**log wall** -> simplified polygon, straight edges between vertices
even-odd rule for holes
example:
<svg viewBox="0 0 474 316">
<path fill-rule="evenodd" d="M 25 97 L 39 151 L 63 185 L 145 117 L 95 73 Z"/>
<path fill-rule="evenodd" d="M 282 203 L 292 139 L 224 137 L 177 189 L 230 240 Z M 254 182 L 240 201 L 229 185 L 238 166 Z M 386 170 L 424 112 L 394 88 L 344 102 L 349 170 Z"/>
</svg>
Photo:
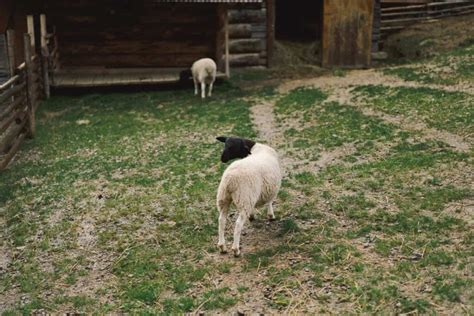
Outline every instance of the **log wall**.
<svg viewBox="0 0 474 316">
<path fill-rule="evenodd" d="M 156 3 L 151 0 L 137 1 L 117 1 L 104 6 L 104 1 L 84 0 L 74 2 L 68 1 L 66 5 L 63 1 L 48 0 L 46 8 L 48 24 L 54 26 L 60 49 L 60 62 L 64 67 L 85 66 L 91 66 L 117 68 L 130 67 L 188 67 L 197 59 L 204 57 L 216 57 L 216 42 L 219 19 L 218 18 L 218 5 L 201 3 L 196 4 L 184 3 L 176 4 Z"/>
<path fill-rule="evenodd" d="M 241 5 L 235 5 L 231 7 L 228 13 L 229 17 L 230 57 L 230 65 L 235 67 L 254 66 L 263 66 L 267 65 L 267 7 L 265 1 L 263 4 Z"/>
</svg>

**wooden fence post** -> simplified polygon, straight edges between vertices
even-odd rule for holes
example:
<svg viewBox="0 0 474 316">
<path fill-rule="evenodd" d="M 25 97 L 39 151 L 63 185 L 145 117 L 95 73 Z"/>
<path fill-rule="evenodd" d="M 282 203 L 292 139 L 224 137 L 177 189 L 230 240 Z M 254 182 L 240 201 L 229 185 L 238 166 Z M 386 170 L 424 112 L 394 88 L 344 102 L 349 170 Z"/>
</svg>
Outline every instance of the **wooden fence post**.
<svg viewBox="0 0 474 316">
<path fill-rule="evenodd" d="M 35 134 L 35 117 L 36 101 L 34 93 L 33 67 L 32 54 L 32 48 L 30 34 L 26 33 L 24 35 L 24 43 L 26 72 L 27 92 L 27 106 L 28 128 L 27 135 L 29 138 L 33 138 Z"/>
<path fill-rule="evenodd" d="M 273 66 L 274 43 L 275 41 L 275 0 L 267 0 L 266 4 L 267 4 L 266 10 L 267 28 L 267 41 L 266 45 L 267 53 L 267 67 L 270 68 Z"/>
<path fill-rule="evenodd" d="M 49 51 L 47 43 L 47 37 L 46 18 L 45 14 L 41 14 L 40 17 L 41 42 L 41 58 L 42 62 L 43 82 L 44 91 L 46 99 L 50 97 L 50 93 L 49 70 Z"/>
<path fill-rule="evenodd" d="M 225 43 L 225 73 L 227 78 L 230 78 L 230 70 L 229 49 L 229 6 L 225 5 L 224 25 Z"/>
<path fill-rule="evenodd" d="M 10 77 L 13 77 L 15 74 L 16 65 L 15 54 L 15 31 L 11 29 L 7 30 L 7 45 L 8 57 L 9 67 Z"/>
</svg>

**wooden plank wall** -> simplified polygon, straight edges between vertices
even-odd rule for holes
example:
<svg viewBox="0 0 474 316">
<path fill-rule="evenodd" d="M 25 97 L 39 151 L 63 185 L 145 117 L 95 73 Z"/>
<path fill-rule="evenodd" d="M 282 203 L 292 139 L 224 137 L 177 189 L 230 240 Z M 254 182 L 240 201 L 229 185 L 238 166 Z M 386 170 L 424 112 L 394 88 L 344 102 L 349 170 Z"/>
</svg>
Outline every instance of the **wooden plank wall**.
<svg viewBox="0 0 474 316">
<path fill-rule="evenodd" d="M 263 66 L 267 65 L 267 15 L 265 1 L 263 4 L 255 4 L 235 5 L 231 7 L 228 13 L 229 15 L 230 57 L 229 57 L 231 66 L 235 67 L 258 66 Z"/>
<path fill-rule="evenodd" d="M 116 68 L 131 67 L 188 67 L 197 59 L 204 57 L 215 57 L 218 19 L 216 4 L 190 4 L 186 3 L 176 4 L 155 3 L 151 0 L 137 1 L 107 1 L 83 0 L 75 2 L 69 1 L 47 0 L 46 11 L 49 25 L 55 26 L 60 51 L 61 65 L 65 67 L 77 67 L 92 66 Z"/>
<path fill-rule="evenodd" d="M 372 0 L 324 0 L 324 8 L 322 48 L 322 66 L 327 67 L 339 66 L 346 67 L 369 67 L 371 58 L 372 25 L 374 4 Z"/>
</svg>

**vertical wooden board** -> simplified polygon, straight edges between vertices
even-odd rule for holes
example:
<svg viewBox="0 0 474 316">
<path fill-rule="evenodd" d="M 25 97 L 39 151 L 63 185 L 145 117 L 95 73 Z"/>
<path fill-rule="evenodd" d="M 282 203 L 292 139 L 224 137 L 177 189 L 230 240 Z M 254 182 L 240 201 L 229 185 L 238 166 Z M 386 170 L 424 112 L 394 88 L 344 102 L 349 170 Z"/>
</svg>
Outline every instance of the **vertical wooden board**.
<svg viewBox="0 0 474 316">
<path fill-rule="evenodd" d="M 322 45 L 322 63 L 323 67 L 341 66 L 342 67 L 366 67 L 370 66 L 372 31 L 373 0 L 324 0 L 323 34 Z"/>
<path fill-rule="evenodd" d="M 266 33 L 266 41 L 267 61 L 267 67 L 271 67 L 272 65 L 273 51 L 274 47 L 275 35 L 275 0 L 267 0 L 267 5 L 266 9 L 267 15 L 266 20 L 267 18 L 266 25 L 267 26 Z"/>
<path fill-rule="evenodd" d="M 225 71 L 225 62 L 224 58 L 225 42 L 225 27 L 227 16 L 227 8 L 222 4 L 218 4 L 217 11 L 217 16 L 218 20 L 216 36 L 216 48 L 215 59 L 217 66 L 218 71 Z"/>
</svg>

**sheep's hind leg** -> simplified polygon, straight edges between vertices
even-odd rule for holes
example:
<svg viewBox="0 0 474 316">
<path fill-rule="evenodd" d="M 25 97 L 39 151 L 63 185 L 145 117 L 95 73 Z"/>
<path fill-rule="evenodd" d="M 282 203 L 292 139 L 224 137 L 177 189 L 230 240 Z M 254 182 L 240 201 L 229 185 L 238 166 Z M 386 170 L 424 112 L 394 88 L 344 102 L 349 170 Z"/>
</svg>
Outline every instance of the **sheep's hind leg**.
<svg viewBox="0 0 474 316">
<path fill-rule="evenodd" d="M 213 86 L 213 82 L 211 82 L 209 86 L 208 97 L 211 97 L 212 95 Z"/>
<path fill-rule="evenodd" d="M 230 202 L 224 201 L 220 201 L 218 202 L 219 214 L 218 236 L 218 249 L 219 247 L 221 253 L 227 253 L 227 249 L 225 239 L 225 233 L 226 221 Z"/>
<path fill-rule="evenodd" d="M 196 78 L 195 79 L 193 75 L 194 86 L 194 90 L 195 88 L 194 93 L 196 95 L 198 95 L 198 84 Z"/>
<path fill-rule="evenodd" d="M 205 89 L 206 86 L 204 82 L 202 82 L 201 85 L 201 98 L 204 99 L 205 97 L 205 91 L 206 87 Z"/>
<path fill-rule="evenodd" d="M 273 207 L 273 201 L 271 201 L 268 205 L 267 214 L 268 220 L 273 221 L 275 220 L 275 217 Z"/>
<path fill-rule="evenodd" d="M 235 225 L 234 234 L 234 239 L 232 249 L 234 253 L 235 258 L 236 257 L 240 256 L 241 253 L 240 248 L 240 238 L 243 227 L 247 218 L 249 213 L 251 212 L 243 212 L 239 210 L 239 215 Z"/>
</svg>

